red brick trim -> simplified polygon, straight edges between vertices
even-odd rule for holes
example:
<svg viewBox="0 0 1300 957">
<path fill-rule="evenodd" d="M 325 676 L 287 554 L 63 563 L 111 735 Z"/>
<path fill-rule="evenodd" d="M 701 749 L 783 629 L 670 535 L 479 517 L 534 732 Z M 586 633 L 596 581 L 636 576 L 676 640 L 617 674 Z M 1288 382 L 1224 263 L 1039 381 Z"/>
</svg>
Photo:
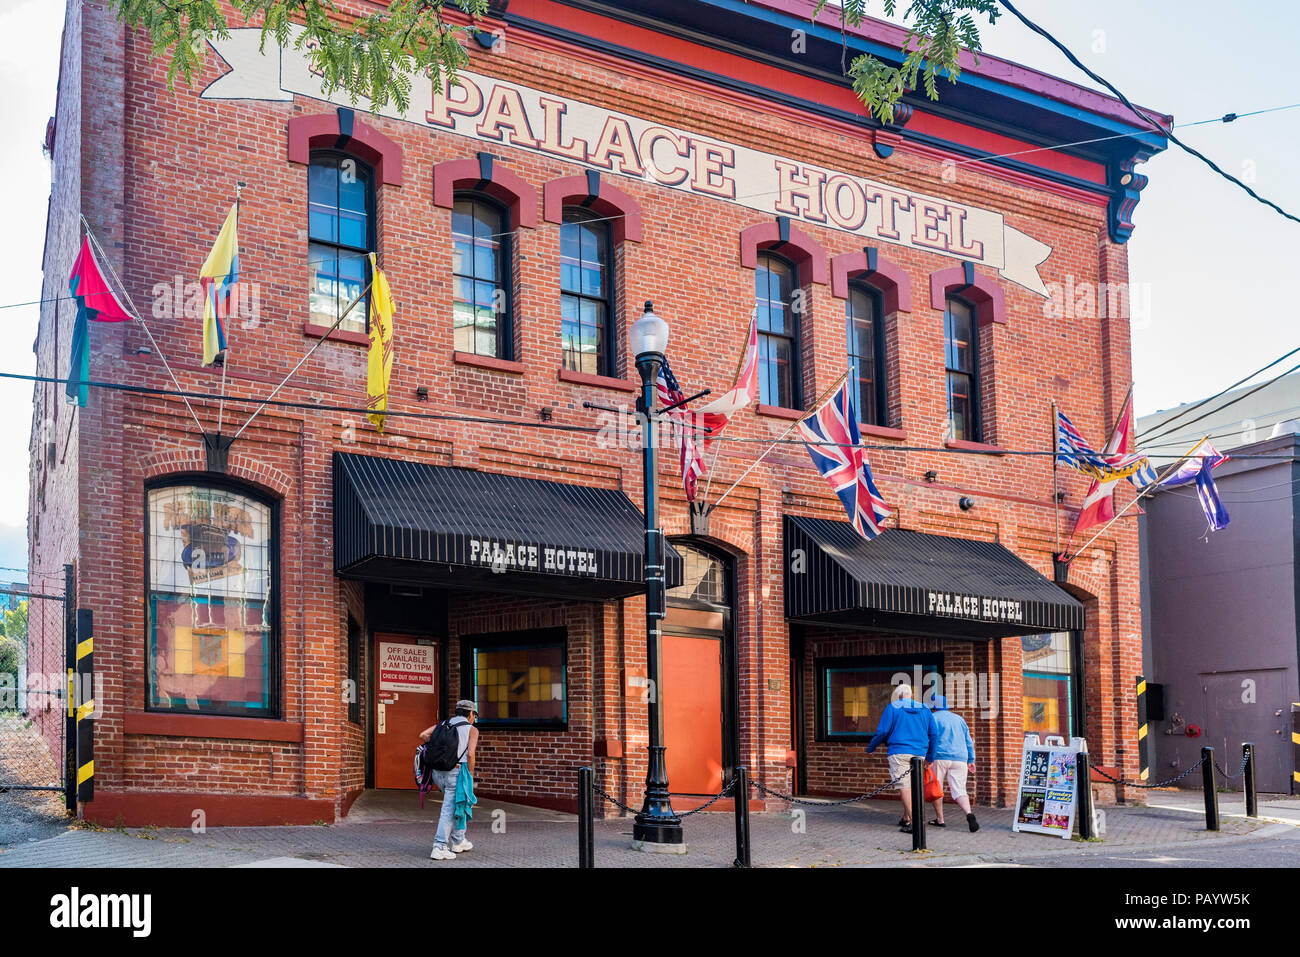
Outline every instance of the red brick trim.
<svg viewBox="0 0 1300 957">
<path fill-rule="evenodd" d="M 761 404 L 756 407 L 757 414 L 767 416 L 791 420 L 797 420 L 802 418 L 806 415 L 805 411 Z"/>
<path fill-rule="evenodd" d="M 525 370 L 524 363 L 459 351 L 453 351 L 453 361 L 458 364 L 474 366 L 511 374 L 522 375 Z"/>
<path fill-rule="evenodd" d="M 557 379 L 560 381 L 632 393 L 638 392 L 640 388 L 639 383 L 615 377 L 590 374 L 564 368 L 560 368 L 557 373 Z"/>
<path fill-rule="evenodd" d="M 887 316 L 899 311 L 912 312 L 911 281 L 907 272 L 898 264 L 878 255 L 876 249 L 867 247 L 862 252 L 843 254 L 832 258 L 830 262 L 832 294 L 839 298 L 848 298 L 850 282 L 858 282 L 871 287 L 882 294 L 884 301 L 884 314 Z"/>
<path fill-rule="evenodd" d="M 866 436 L 886 439 L 903 440 L 907 440 L 907 432 L 900 428 L 894 428 L 865 423 L 859 423 L 859 431 L 862 436 Z"/>
<path fill-rule="evenodd" d="M 521 177 L 498 161 L 492 154 L 481 152 L 476 157 L 447 161 L 433 165 L 433 205 L 445 208 L 453 208 L 457 190 L 474 190 L 496 199 L 508 208 L 512 227 L 517 226 L 532 228 L 537 226 L 537 191 Z"/>
<path fill-rule="evenodd" d="M 945 448 L 970 451 L 975 452 L 985 452 L 999 456 L 1007 454 L 1007 450 L 998 445 L 962 440 L 945 440 Z"/>
<path fill-rule="evenodd" d="M 747 268 L 757 268 L 758 251 L 771 251 L 791 259 L 800 268 L 800 283 L 810 282 L 824 285 L 827 281 L 827 255 L 823 247 L 801 230 L 789 222 L 787 217 L 778 216 L 775 220 L 754 225 L 742 230 L 739 238 L 741 265 Z"/>
<path fill-rule="evenodd" d="M 578 803 L 576 798 L 561 798 L 530 794 L 522 794 L 517 791 L 483 791 L 475 788 L 476 797 L 492 799 L 510 802 L 527 806 L 572 813 L 578 813 Z"/>
<path fill-rule="evenodd" d="M 327 338 L 331 341 L 335 341 L 358 345 L 368 346 L 370 341 L 367 334 L 352 330 L 336 329 L 331 333 L 328 327 L 309 322 L 304 322 L 303 331 L 304 336 L 314 338 Z"/>
<path fill-rule="evenodd" d="M 593 747 L 593 756 L 598 757 L 603 757 L 611 759 L 619 759 L 623 757 L 624 753 L 622 741 L 618 739 L 595 740 Z"/>
<path fill-rule="evenodd" d="M 977 274 L 972 264 L 964 263 L 957 266 L 932 273 L 930 277 L 931 304 L 934 309 L 942 311 L 946 308 L 947 296 L 957 296 L 971 303 L 976 310 L 979 324 L 983 326 L 992 323 L 1006 324 L 1007 320 L 1005 302 L 1002 290 L 992 278 Z"/>
<path fill-rule="evenodd" d="M 258 458 L 245 454 L 238 443 L 231 448 L 226 475 L 243 481 L 252 488 L 282 501 L 288 496 L 293 487 L 292 481 L 283 471 Z M 213 474 L 207 471 L 207 462 L 204 453 L 197 449 L 164 449 L 153 453 L 144 460 L 143 479 L 145 484 L 157 479 L 184 474 L 192 475 L 196 483 L 200 484 Z"/>
<path fill-rule="evenodd" d="M 346 816 L 355 802 L 364 792 L 366 788 L 356 788 L 346 793 L 343 799 L 340 812 L 340 816 Z"/>
<path fill-rule="evenodd" d="M 633 197 L 601 178 L 598 171 L 592 170 L 584 174 L 547 181 L 543 189 L 543 215 L 547 222 L 562 223 L 564 206 L 580 206 L 602 217 L 611 217 L 612 235 L 615 243 L 625 241 L 642 242 L 642 214 L 640 205 Z"/>
<path fill-rule="evenodd" d="M 300 722 L 292 722 L 267 719 L 185 714 L 169 714 L 149 712 L 127 712 L 124 716 L 123 730 L 125 734 L 184 737 L 292 742 L 301 743 L 304 739 L 304 725 Z"/>
<path fill-rule="evenodd" d="M 399 187 L 403 185 L 403 152 L 400 145 L 377 130 L 359 119 L 351 109 L 340 107 L 336 112 L 296 116 L 288 120 L 288 159 L 290 163 L 309 164 L 311 151 L 315 149 L 335 149 L 355 156 L 374 168 L 379 182 Z"/>
<path fill-rule="evenodd" d="M 334 801 L 282 795 L 222 794 L 192 792 L 112 791 L 96 788 L 94 800 L 82 804 L 82 819 L 108 826 L 140 827 L 152 825 L 166 827 L 190 827 L 194 822 L 193 811 L 202 809 L 207 826 L 307 825 L 318 822 L 335 823 Z"/>
</svg>

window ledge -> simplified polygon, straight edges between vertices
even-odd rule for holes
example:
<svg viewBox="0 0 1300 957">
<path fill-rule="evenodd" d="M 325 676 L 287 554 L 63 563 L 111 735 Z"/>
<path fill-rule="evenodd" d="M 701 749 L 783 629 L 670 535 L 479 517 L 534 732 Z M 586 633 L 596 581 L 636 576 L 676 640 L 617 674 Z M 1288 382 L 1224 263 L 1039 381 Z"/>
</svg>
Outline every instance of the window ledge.
<svg viewBox="0 0 1300 957">
<path fill-rule="evenodd" d="M 524 364 L 520 362 L 458 351 L 453 351 L 453 361 L 458 364 L 473 366 L 516 375 L 522 375 L 525 370 Z"/>
<path fill-rule="evenodd" d="M 759 404 L 756 408 L 757 414 L 761 415 L 790 420 L 798 420 L 802 418 L 807 414 L 804 411 L 782 407 Z"/>
<path fill-rule="evenodd" d="M 331 332 L 328 326 L 321 326 L 307 321 L 302 328 L 304 336 L 315 338 L 327 338 L 331 341 L 335 341 L 367 346 L 371 343 L 368 334 L 339 328 Z"/>
<path fill-rule="evenodd" d="M 907 439 L 907 432 L 902 429 L 882 426 L 864 423 L 859 423 L 859 430 L 861 435 L 866 436 L 904 441 Z"/>
<path fill-rule="evenodd" d="M 272 741 L 299 742 L 304 741 L 304 725 L 300 722 L 290 722 L 273 719 L 147 712 L 127 712 L 124 716 L 124 734 Z"/>
<path fill-rule="evenodd" d="M 557 377 L 559 381 L 610 389 L 630 393 L 636 393 L 639 389 L 639 384 L 621 378 L 585 373 L 565 368 L 559 368 Z"/>
<path fill-rule="evenodd" d="M 1007 450 L 997 445 L 961 440 L 945 440 L 945 448 L 976 452 L 982 452 L 994 455 L 1007 455 Z"/>
</svg>

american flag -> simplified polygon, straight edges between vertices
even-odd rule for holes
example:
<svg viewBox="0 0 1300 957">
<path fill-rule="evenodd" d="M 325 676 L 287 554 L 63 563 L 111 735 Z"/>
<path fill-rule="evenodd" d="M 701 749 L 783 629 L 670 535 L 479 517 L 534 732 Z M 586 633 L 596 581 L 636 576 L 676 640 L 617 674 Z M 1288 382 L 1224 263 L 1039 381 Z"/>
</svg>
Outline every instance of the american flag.
<svg viewBox="0 0 1300 957">
<path fill-rule="evenodd" d="M 697 482 L 703 471 L 702 457 L 697 444 L 692 414 L 682 406 L 665 414 L 673 421 L 680 448 L 680 462 L 682 481 L 688 500 L 694 500 L 697 488 Z M 665 356 L 661 365 L 657 382 L 657 394 L 661 408 L 680 402 L 685 398 Z"/>
<path fill-rule="evenodd" d="M 826 479 L 842 502 L 853 526 L 865 539 L 871 540 L 883 530 L 883 523 L 890 513 L 876 486 L 864 451 L 860 446 L 860 434 L 856 412 L 853 405 L 850 384 L 846 377 L 842 386 L 819 408 L 797 424 L 814 464 Z"/>
</svg>

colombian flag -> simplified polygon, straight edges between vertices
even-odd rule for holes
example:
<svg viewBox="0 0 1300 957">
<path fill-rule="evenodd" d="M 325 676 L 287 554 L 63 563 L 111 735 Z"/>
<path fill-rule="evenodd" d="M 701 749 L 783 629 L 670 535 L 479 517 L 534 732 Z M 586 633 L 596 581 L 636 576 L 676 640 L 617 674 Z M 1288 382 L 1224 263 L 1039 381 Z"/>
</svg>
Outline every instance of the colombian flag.
<svg viewBox="0 0 1300 957">
<path fill-rule="evenodd" d="M 393 359 L 393 319 L 394 305 L 386 276 L 377 267 L 375 256 L 372 252 L 370 258 L 373 276 L 371 294 L 367 388 L 367 399 L 368 417 L 379 432 L 383 431 Z"/>
<path fill-rule="evenodd" d="M 133 318 L 108 284 L 87 236 L 74 263 L 69 282 L 71 295 L 77 305 L 70 350 L 70 369 L 66 386 L 66 396 L 78 406 L 85 407 L 88 398 L 89 358 L 88 321 L 121 322 Z"/>
<path fill-rule="evenodd" d="M 204 295 L 203 336 L 203 366 L 211 365 L 227 348 L 223 321 L 232 314 L 232 305 L 237 305 L 239 263 L 237 229 L 237 203 L 230 210 L 215 244 L 201 269 L 200 280 Z"/>
</svg>

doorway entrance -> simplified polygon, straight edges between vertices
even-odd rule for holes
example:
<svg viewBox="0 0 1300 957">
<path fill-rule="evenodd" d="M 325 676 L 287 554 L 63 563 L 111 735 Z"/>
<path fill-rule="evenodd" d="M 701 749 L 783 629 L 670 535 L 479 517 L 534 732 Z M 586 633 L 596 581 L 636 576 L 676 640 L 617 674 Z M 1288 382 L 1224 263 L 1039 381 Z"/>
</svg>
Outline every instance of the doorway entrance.
<svg viewBox="0 0 1300 957">
<path fill-rule="evenodd" d="M 433 639 L 406 634 L 376 633 L 374 637 L 372 694 L 373 762 L 374 788 L 416 789 L 413 764 L 420 732 L 435 724 L 441 711 L 437 644 Z"/>
<path fill-rule="evenodd" d="M 662 678 L 661 701 L 669 785 L 674 795 L 712 795 L 718 793 L 733 772 L 738 751 L 735 706 L 736 661 L 732 625 L 733 564 L 728 557 L 691 540 L 673 540 L 673 544 L 684 560 L 683 584 L 667 592 L 667 607 L 662 640 Z"/>
</svg>

